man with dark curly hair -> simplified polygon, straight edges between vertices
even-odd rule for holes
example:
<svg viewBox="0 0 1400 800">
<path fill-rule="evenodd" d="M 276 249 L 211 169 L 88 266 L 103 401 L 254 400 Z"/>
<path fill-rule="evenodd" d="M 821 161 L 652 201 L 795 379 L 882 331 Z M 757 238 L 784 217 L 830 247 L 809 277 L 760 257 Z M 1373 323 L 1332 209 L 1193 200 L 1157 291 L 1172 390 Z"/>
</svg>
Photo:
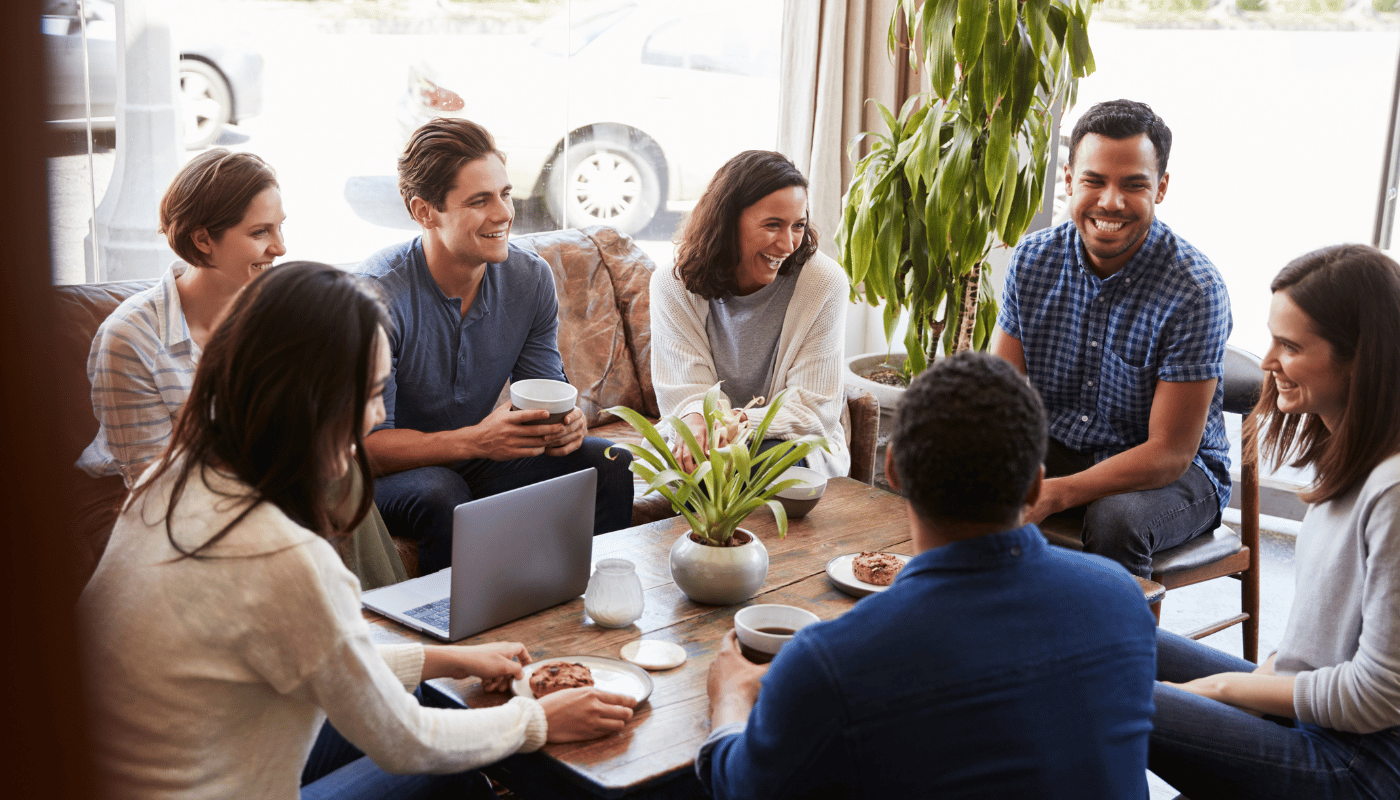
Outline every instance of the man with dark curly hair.
<svg viewBox="0 0 1400 800">
<path fill-rule="evenodd" d="M 1047 425 L 1038 395 L 1009 364 L 989 354 L 963 353 L 938 361 L 912 383 L 899 406 L 886 462 L 887 475 L 907 498 L 915 555 L 886 591 L 866 597 L 840 618 L 803 628 L 768 666 L 751 665 L 738 650 L 733 632 L 726 636 L 709 674 L 712 729 L 697 758 L 698 777 L 715 798 L 853 797 L 871 794 L 892 797 L 1144 798 L 1155 663 L 1155 624 L 1138 585 L 1122 567 L 1104 558 L 1048 546 L 1035 525 L 1022 523 L 1041 490 Z"/>
</svg>

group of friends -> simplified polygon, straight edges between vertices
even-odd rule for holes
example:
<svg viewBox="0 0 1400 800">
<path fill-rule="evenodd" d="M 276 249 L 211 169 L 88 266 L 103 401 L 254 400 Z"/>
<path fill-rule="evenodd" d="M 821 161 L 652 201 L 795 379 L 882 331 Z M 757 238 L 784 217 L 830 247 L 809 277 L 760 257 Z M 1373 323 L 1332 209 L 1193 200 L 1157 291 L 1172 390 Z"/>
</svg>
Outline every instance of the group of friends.
<svg viewBox="0 0 1400 800">
<path fill-rule="evenodd" d="M 1400 264 L 1362 244 L 1326 248 L 1295 259 L 1273 281 L 1263 394 L 1256 408 L 1265 455 L 1314 470 L 1297 551 L 1297 597 L 1278 651 L 1257 665 L 1157 629 L 1133 575 L 1150 576 L 1152 555 L 1216 528 L 1230 491 L 1221 381 L 1231 319 L 1227 289 L 1211 261 L 1155 217 L 1167 189 L 1171 131 L 1147 105 L 1123 99 L 1091 107 L 1074 126 L 1064 178 L 1072 220 L 1026 237 L 1012 255 L 990 353 L 940 358 L 905 391 L 888 444 L 885 474 L 906 500 L 916 554 L 889 590 L 864 599 L 840 618 L 804 628 L 769 666 L 749 663 L 729 633 L 709 670 L 710 734 L 698 751 L 695 772 L 652 790 L 656 795 L 733 797 L 1146 797 L 1148 768 L 1192 798 L 1395 797 L 1400 787 L 1400 369 Z M 88 363 L 99 433 L 78 464 L 93 475 L 121 474 L 129 490 L 105 551 L 80 601 L 96 717 L 93 740 L 110 797 L 496 797 L 488 775 L 527 800 L 576 792 L 513 755 L 617 732 L 632 718 L 634 700 L 589 686 L 467 711 L 415 687 L 432 677 L 475 677 L 500 690 L 531 660 L 525 644 L 375 646 L 360 612 L 359 592 L 405 577 L 391 535 L 416 541 L 422 573 L 450 566 L 453 509 L 461 503 L 589 467 L 598 470 L 595 534 L 629 526 L 634 492 L 626 454 L 591 436 L 579 408 L 556 424 L 532 424 L 549 414 L 497 403 L 507 381 L 567 378 L 557 344 L 558 301 L 549 265 L 508 241 L 514 212 L 504 159 L 487 130 L 464 119 L 437 119 L 416 130 L 399 161 L 399 190 L 422 235 L 369 256 L 354 272 L 306 261 L 282 263 L 284 210 L 274 171 L 257 156 L 218 149 L 196 156 L 174 178 L 159 208 L 162 229 L 179 259 L 155 286 L 126 300 L 100 327 Z M 678 235 L 676 265 L 651 277 L 652 371 L 659 406 L 706 447 L 722 446 L 699 413 L 704 392 L 717 381 L 734 408 L 788 391 L 767 438 L 826 437 L 807 465 L 833 477 L 848 472 L 841 359 L 849 284 L 808 221 L 807 179 L 780 153 L 747 150 L 720 168 Z M 1082 511 L 1084 554 L 1047 546 L 1036 523 L 1061 511 Z"/>
</svg>

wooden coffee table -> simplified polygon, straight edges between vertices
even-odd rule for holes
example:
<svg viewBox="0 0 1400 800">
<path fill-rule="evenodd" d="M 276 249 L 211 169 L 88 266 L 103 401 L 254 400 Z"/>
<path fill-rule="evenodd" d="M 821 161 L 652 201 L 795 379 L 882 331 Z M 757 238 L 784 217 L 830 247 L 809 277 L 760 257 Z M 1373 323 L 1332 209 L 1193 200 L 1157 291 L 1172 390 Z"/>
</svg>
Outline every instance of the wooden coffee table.
<svg viewBox="0 0 1400 800">
<path fill-rule="evenodd" d="M 618 797 L 664 781 L 692 767 L 694 755 L 709 732 L 706 675 L 721 638 L 732 626 L 738 606 L 716 607 L 689 601 L 669 578 L 669 548 L 688 527 L 681 517 L 594 537 L 593 560 L 618 556 L 634 561 L 645 595 L 644 617 L 625 629 L 605 629 L 586 619 L 580 598 L 490 630 L 459 644 L 473 644 L 504 640 L 524 642 L 535 660 L 571 655 L 591 655 L 619 659 L 622 645 L 640 638 L 674 642 L 685 648 L 688 658 L 681 667 L 650 673 L 655 689 L 621 733 L 588 742 L 546 746 L 536 757 L 539 768 L 555 770 L 570 781 L 602 797 Z M 845 477 L 830 480 L 823 499 L 806 518 L 790 521 L 787 537 L 779 539 L 771 512 L 759 510 L 744 525 L 762 539 L 770 554 L 770 570 L 760 594 L 744 604 L 779 603 L 808 609 L 823 619 L 837 618 L 857 601 L 836 589 L 825 576 L 825 565 L 834 557 L 866 550 L 914 554 L 904 503 L 898 496 Z M 510 695 L 482 692 L 478 682 L 439 680 L 432 685 L 475 709 L 505 703 Z M 366 612 L 378 642 L 433 641 L 371 612 Z"/>
</svg>

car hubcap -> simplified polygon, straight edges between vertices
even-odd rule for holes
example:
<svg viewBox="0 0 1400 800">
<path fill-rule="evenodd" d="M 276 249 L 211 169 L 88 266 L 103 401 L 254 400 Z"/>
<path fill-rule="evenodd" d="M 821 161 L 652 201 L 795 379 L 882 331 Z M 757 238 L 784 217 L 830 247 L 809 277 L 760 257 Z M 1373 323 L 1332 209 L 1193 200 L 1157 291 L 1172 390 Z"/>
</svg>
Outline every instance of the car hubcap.
<svg viewBox="0 0 1400 800">
<path fill-rule="evenodd" d="M 187 130 L 192 131 L 205 129 L 215 121 L 219 114 L 219 104 L 212 96 L 212 89 L 208 80 L 204 77 L 195 73 L 183 73 L 181 77 L 182 108 L 184 112 Z"/>
<path fill-rule="evenodd" d="M 596 219 L 605 220 L 617 218 L 631 211 L 635 205 L 642 190 L 642 179 L 634 164 L 627 158 L 614 153 L 600 152 L 589 156 L 580 163 L 574 173 L 571 193 L 574 201 L 583 214 Z"/>
</svg>

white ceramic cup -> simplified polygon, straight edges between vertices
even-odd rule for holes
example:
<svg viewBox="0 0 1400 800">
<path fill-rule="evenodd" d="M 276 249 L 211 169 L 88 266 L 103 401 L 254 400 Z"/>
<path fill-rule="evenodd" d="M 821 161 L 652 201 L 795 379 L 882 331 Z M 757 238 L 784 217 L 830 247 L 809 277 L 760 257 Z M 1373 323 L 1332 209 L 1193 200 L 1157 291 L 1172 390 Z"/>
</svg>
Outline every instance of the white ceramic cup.
<svg viewBox="0 0 1400 800">
<path fill-rule="evenodd" d="M 510 385 L 510 398 L 513 409 L 522 410 L 544 409 L 550 412 L 550 417 L 526 424 L 559 424 L 576 405 L 578 391 L 571 385 L 565 382 L 546 379 L 529 379 L 515 382 Z"/>
<path fill-rule="evenodd" d="M 797 607 L 775 604 L 757 604 L 740 609 L 735 616 L 735 628 L 741 651 L 748 659 L 757 663 L 766 663 L 774 658 L 784 644 L 792 639 L 797 630 L 820 621 L 814 613 Z M 779 633 L 773 629 L 788 632 Z"/>
</svg>

